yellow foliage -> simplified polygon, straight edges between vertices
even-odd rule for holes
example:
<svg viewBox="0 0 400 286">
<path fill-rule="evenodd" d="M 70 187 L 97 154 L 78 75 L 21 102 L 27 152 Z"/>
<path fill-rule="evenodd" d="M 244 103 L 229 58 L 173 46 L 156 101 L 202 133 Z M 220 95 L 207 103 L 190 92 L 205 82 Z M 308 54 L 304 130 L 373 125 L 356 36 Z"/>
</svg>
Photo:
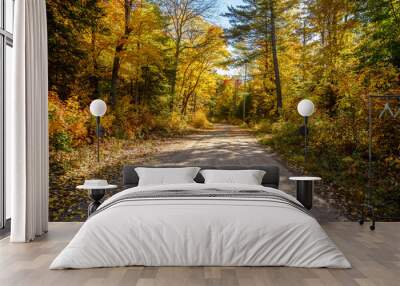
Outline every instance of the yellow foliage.
<svg viewBox="0 0 400 286">
<path fill-rule="evenodd" d="M 170 115 L 168 126 L 169 129 L 177 131 L 180 131 L 187 128 L 187 124 L 185 120 L 182 117 L 180 113 L 174 112 Z"/>
<path fill-rule="evenodd" d="M 55 92 L 50 92 L 48 98 L 48 105 L 49 127 L 49 136 L 50 138 L 56 134 L 57 133 L 64 130 L 64 106 L 63 104 Z"/>
<path fill-rule="evenodd" d="M 212 125 L 208 120 L 206 114 L 202 111 L 197 111 L 194 115 L 194 116 L 192 120 L 191 125 L 196 128 L 203 128 L 201 129 L 211 128 L 212 126 Z"/>
</svg>

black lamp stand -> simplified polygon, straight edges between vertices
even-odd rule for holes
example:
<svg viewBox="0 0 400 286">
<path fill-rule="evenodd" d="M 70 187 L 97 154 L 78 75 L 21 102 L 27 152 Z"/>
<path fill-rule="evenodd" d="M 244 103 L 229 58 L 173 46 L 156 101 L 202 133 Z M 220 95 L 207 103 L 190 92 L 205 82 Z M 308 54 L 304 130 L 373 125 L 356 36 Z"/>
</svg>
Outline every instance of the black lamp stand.
<svg viewBox="0 0 400 286">
<path fill-rule="evenodd" d="M 304 172 L 306 172 L 305 169 L 307 161 L 308 145 L 308 117 L 306 116 L 304 116 Z"/>
<path fill-rule="evenodd" d="M 97 145 L 97 160 L 98 164 L 100 161 L 99 149 L 100 141 L 99 143 L 100 139 L 99 141 L 100 135 L 100 117 L 98 116 L 96 116 L 96 129 Z"/>
</svg>

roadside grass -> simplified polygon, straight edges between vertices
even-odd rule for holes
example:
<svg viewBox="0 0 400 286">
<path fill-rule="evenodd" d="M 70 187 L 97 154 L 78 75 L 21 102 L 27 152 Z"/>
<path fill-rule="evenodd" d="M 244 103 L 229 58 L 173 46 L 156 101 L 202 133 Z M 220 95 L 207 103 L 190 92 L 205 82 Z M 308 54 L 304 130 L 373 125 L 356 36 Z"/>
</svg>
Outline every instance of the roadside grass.
<svg viewBox="0 0 400 286">
<path fill-rule="evenodd" d="M 345 216 L 351 220 L 357 220 L 360 215 L 361 205 L 368 183 L 368 162 L 365 156 L 365 152 L 356 150 L 349 154 L 345 154 L 335 141 L 324 141 L 321 137 L 325 134 L 319 134 L 314 130 L 310 135 L 307 162 L 304 161 L 304 138 L 299 131 L 299 126 L 288 122 L 278 122 L 268 126 L 258 125 L 251 126 L 260 143 L 270 147 L 279 154 L 281 158 L 287 162 L 288 167 L 299 173 L 313 175 L 322 177 L 323 181 L 319 190 L 319 195 L 340 210 Z M 397 167 L 392 165 L 389 169 L 384 163 L 374 165 L 375 171 L 375 176 L 371 186 L 374 191 L 371 198 L 377 206 L 376 210 L 379 216 L 384 220 L 396 220 L 400 215 L 400 209 L 398 205 L 390 205 L 383 207 L 378 207 L 381 203 L 389 198 L 399 201 L 399 184 L 396 173 Z"/>
</svg>

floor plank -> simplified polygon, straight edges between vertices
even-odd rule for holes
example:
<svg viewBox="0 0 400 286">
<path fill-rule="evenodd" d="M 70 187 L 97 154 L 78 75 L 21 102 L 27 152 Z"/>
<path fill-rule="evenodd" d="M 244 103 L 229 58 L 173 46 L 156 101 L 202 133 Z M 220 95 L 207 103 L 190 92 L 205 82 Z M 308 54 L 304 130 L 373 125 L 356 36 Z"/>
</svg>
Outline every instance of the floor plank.
<svg viewBox="0 0 400 286">
<path fill-rule="evenodd" d="M 368 225 L 362 226 L 352 222 L 332 222 L 321 224 L 332 239 L 344 253 L 353 265 L 353 269 L 314 269 L 278 267 L 129 267 L 76 270 L 48 270 L 50 263 L 80 228 L 81 223 L 50 223 L 50 230 L 48 234 L 28 244 L 9 243 L 8 238 L 0 240 L 0 286 L 12 286 L 81 285 L 88 286 L 92 285 L 175 286 L 223 286 L 264 286 L 268 285 L 279 286 L 287 285 L 312 286 L 326 285 L 367 286 L 399 286 L 398 274 L 400 270 L 400 223 L 379 223 L 375 232 L 369 231 Z"/>
</svg>

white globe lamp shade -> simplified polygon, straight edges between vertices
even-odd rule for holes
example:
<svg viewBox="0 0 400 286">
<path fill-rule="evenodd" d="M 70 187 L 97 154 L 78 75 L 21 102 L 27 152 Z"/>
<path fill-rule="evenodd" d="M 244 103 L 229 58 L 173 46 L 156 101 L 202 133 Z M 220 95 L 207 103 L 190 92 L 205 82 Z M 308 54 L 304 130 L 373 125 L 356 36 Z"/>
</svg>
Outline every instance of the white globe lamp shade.
<svg viewBox="0 0 400 286">
<path fill-rule="evenodd" d="M 90 111 L 93 116 L 100 117 L 104 115 L 106 113 L 107 107 L 106 103 L 103 100 L 99 99 L 95 99 L 97 100 L 93 100 L 90 105 Z"/>
<path fill-rule="evenodd" d="M 308 117 L 312 115 L 314 113 L 315 109 L 314 105 L 312 101 L 307 99 L 303 99 L 305 100 L 301 100 L 298 105 L 297 108 L 299 114 L 304 117 Z"/>
</svg>

